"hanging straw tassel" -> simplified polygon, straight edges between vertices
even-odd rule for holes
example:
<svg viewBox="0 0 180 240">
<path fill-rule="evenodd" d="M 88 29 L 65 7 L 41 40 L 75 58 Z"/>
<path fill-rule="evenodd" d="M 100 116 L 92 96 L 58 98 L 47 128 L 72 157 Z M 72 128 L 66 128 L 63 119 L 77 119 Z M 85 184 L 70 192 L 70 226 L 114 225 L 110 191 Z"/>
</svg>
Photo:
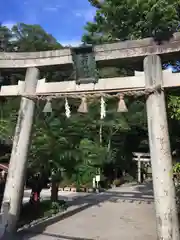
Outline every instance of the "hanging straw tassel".
<svg viewBox="0 0 180 240">
<path fill-rule="evenodd" d="M 105 97 L 101 96 L 101 100 L 100 113 L 100 119 L 104 119 L 106 116 L 106 111 L 104 98 Z"/>
<path fill-rule="evenodd" d="M 67 118 L 70 118 L 71 114 L 70 108 L 67 98 L 65 98 L 65 114 Z"/>
<path fill-rule="evenodd" d="M 88 111 L 87 101 L 86 97 L 82 97 L 80 107 L 79 105 L 78 112 L 81 113 L 87 113 Z"/>
<path fill-rule="evenodd" d="M 124 96 L 122 95 L 120 95 L 119 101 L 118 105 L 117 112 L 128 112 L 128 110 L 124 100 Z"/>
<path fill-rule="evenodd" d="M 44 107 L 43 112 L 46 113 L 51 113 L 52 112 L 52 108 L 51 99 L 47 99 L 47 101 Z"/>
</svg>

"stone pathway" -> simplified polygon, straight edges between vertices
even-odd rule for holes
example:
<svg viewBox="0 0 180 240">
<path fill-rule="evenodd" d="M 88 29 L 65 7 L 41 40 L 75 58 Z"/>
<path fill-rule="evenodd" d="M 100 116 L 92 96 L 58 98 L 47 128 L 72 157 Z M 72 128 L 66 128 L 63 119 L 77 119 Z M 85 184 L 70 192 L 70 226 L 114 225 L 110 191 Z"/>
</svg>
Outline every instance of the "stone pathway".
<svg viewBox="0 0 180 240">
<path fill-rule="evenodd" d="M 151 187 L 147 185 L 141 186 L 142 185 L 136 186 L 129 185 L 114 189 L 112 189 L 105 193 L 90 195 L 80 200 L 75 204 L 89 203 L 86 209 L 77 213 L 70 217 L 55 223 L 46 227 L 40 231 L 42 233 L 31 233 L 26 235 L 23 239 L 26 240 L 63 240 L 67 239 L 72 240 L 156 240 L 155 214 Z"/>
</svg>

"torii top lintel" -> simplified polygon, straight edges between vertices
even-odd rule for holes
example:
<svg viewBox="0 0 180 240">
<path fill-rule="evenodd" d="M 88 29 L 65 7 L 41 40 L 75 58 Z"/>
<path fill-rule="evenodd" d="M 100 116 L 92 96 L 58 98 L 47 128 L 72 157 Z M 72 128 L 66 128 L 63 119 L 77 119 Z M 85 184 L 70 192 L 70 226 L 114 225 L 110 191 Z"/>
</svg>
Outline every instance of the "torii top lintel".
<svg viewBox="0 0 180 240">
<path fill-rule="evenodd" d="M 123 59 L 136 58 L 154 54 L 161 54 L 166 55 L 170 53 L 176 53 L 180 51 L 180 33 L 175 33 L 170 41 L 164 43 L 160 45 L 157 45 L 152 38 L 149 38 L 138 40 L 127 41 L 108 44 L 98 45 L 94 46 L 94 53 L 96 62 L 109 62 L 113 60 L 117 61 Z M 73 64 L 73 60 L 71 48 L 66 48 L 61 50 L 46 51 L 38 52 L 19 52 L 21 53 L 13 52 L 14 53 L 2 52 L 0 54 L 0 68 L 17 68 L 38 67 L 58 65 L 68 66 Z"/>
</svg>

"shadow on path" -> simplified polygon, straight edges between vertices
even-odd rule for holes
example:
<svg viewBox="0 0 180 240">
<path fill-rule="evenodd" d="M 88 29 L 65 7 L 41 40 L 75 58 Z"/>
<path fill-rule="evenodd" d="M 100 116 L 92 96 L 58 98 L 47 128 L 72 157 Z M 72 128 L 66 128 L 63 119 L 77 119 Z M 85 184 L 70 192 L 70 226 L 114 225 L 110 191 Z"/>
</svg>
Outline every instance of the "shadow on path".
<svg viewBox="0 0 180 240">
<path fill-rule="evenodd" d="M 151 181 L 149 181 L 145 183 L 137 186 L 136 185 L 135 190 L 136 190 L 144 194 L 148 194 L 153 196 L 153 182 Z"/>
<path fill-rule="evenodd" d="M 64 214 L 58 216 L 58 215 L 39 224 L 33 227 L 28 230 L 25 230 L 21 231 L 17 234 L 18 240 L 27 240 L 39 234 L 43 235 L 44 236 L 49 236 L 56 237 L 59 239 L 77 239 L 82 240 L 80 239 L 89 240 L 94 240 L 92 239 L 80 238 L 74 237 L 62 236 L 58 235 L 52 236 L 52 234 L 46 233 L 44 233 L 45 229 L 49 226 L 65 219 L 85 210 L 90 207 L 95 206 L 101 207 L 102 202 L 112 202 L 116 203 L 116 202 L 120 203 L 120 202 L 124 203 L 124 202 L 140 204 L 144 203 L 145 204 L 151 204 L 153 201 L 153 195 L 152 184 L 141 184 L 143 185 L 134 186 L 132 191 L 121 191 L 121 187 L 117 189 L 119 190 L 118 191 L 114 190 L 109 190 L 109 191 L 97 194 L 94 193 L 87 196 L 81 197 L 76 199 L 69 203 L 69 207 L 75 206 L 79 206 L 79 207 L 71 211 L 64 212 Z"/>
</svg>

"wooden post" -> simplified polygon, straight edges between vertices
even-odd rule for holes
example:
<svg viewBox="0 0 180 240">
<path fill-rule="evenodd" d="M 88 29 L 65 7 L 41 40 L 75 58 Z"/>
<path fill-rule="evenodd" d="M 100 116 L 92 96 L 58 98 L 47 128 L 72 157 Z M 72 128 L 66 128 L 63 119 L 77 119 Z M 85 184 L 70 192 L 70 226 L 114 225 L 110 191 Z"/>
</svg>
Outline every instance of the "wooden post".
<svg viewBox="0 0 180 240">
<path fill-rule="evenodd" d="M 6 218 L 3 224 L 7 234 L 13 234 L 16 230 L 16 226 L 19 216 L 20 208 L 24 191 L 25 176 L 26 172 L 27 164 L 27 158 L 30 141 L 30 138 L 33 121 L 35 103 L 33 100 L 23 97 L 22 97 L 15 133 L 10 161 L 7 179 L 5 190 L 4 194 L 3 203 L 9 202 L 9 209 L 8 214 L 3 218 Z M 26 73 L 25 82 L 25 87 L 24 92 L 29 95 L 35 93 L 38 80 L 39 72 L 38 68 L 28 68 Z M 2 203 L 2 212 L 4 212 L 4 206 Z"/>
<path fill-rule="evenodd" d="M 179 240 L 179 227 L 177 215 L 177 210 L 175 198 L 175 188 L 173 183 L 172 174 L 172 159 L 171 155 L 169 138 L 167 121 L 165 101 L 164 92 L 160 90 L 159 92 L 155 92 L 147 97 L 147 102 L 146 100 L 148 123 L 149 141 L 151 158 L 153 179 L 154 194 L 155 202 L 157 225 L 158 236 L 158 240 Z M 155 55 L 150 55 L 152 56 L 147 56 L 144 60 L 144 67 L 146 86 L 148 88 L 155 87 L 162 84 L 162 69 L 160 57 Z"/>
<path fill-rule="evenodd" d="M 138 182 L 141 183 L 141 162 L 139 154 L 138 157 Z"/>
</svg>

